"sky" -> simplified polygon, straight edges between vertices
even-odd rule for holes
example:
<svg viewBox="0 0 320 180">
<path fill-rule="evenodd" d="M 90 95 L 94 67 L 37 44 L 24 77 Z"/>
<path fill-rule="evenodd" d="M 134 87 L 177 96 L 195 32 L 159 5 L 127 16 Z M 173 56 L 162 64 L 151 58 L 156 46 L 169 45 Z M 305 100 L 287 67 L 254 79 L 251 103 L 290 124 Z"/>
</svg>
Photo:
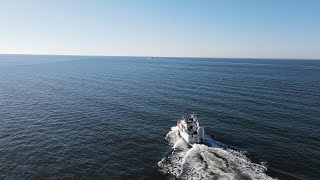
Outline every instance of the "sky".
<svg viewBox="0 0 320 180">
<path fill-rule="evenodd" d="M 0 0 L 0 54 L 46 54 L 79 55 L 132 56 L 214 57 L 269 58 L 320 59 L 320 0 Z"/>
</svg>

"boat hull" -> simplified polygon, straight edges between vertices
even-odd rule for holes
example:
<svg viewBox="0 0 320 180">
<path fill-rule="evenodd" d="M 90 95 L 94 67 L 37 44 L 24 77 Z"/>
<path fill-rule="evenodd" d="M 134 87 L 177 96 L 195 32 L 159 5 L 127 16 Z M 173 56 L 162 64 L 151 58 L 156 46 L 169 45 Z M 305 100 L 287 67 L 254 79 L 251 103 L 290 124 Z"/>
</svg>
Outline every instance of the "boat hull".
<svg viewBox="0 0 320 180">
<path fill-rule="evenodd" d="M 181 128 L 179 126 L 179 133 L 180 135 L 187 143 L 192 144 L 203 144 L 204 142 L 204 131 L 203 127 L 199 127 L 197 131 L 197 134 L 188 133 Z"/>
</svg>

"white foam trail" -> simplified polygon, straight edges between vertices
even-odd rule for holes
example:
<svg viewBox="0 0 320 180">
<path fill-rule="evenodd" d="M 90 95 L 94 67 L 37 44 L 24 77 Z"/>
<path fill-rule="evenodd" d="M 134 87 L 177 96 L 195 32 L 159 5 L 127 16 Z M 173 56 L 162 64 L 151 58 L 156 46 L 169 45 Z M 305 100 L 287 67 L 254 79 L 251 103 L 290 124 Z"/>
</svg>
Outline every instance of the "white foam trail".
<svg viewBox="0 0 320 180">
<path fill-rule="evenodd" d="M 274 179 L 264 174 L 267 169 L 265 165 L 253 163 L 241 152 L 229 149 L 224 149 L 222 144 L 212 139 L 208 136 L 206 137 L 206 141 L 209 146 L 201 144 L 196 144 L 191 147 L 179 136 L 177 127 L 173 127 L 170 132 L 166 135 L 166 139 L 173 147 L 172 152 L 160 161 L 158 163 L 159 171 L 164 174 L 172 176 L 179 179 L 250 179 Z"/>
</svg>

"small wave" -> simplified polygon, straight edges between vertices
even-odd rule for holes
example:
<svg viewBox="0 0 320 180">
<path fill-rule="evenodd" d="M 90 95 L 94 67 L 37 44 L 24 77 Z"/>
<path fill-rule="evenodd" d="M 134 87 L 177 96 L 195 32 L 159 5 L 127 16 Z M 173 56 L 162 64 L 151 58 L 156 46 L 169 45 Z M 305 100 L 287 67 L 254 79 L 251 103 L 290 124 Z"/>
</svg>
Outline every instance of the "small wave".
<svg viewBox="0 0 320 180">
<path fill-rule="evenodd" d="M 196 144 L 192 146 L 188 144 L 179 136 L 177 127 L 172 127 L 171 131 L 166 135 L 166 139 L 173 147 L 171 152 L 158 163 L 158 168 L 161 173 L 179 179 L 274 179 L 264 174 L 267 169 L 265 163 L 257 164 L 252 162 L 245 156 L 244 152 L 233 150 L 228 148 L 224 145 L 214 140 L 208 136 L 206 136 L 206 145 L 202 144 Z"/>
</svg>

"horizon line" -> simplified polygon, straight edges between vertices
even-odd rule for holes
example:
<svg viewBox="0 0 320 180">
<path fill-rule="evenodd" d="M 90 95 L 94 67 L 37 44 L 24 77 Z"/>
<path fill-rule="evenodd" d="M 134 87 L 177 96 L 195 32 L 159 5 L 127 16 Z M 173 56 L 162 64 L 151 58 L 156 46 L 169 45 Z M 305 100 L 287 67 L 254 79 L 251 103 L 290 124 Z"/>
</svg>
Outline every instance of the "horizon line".
<svg viewBox="0 0 320 180">
<path fill-rule="evenodd" d="M 78 56 L 97 57 L 135 57 L 146 58 L 150 57 L 155 58 L 189 58 L 208 59 L 251 59 L 270 60 L 320 60 L 320 58 L 286 58 L 266 57 L 213 57 L 197 56 L 199 57 L 193 56 L 156 56 L 136 55 L 100 55 L 80 54 L 47 54 L 19 53 L 0 53 L 0 55 L 21 55 L 40 56 Z"/>
</svg>

